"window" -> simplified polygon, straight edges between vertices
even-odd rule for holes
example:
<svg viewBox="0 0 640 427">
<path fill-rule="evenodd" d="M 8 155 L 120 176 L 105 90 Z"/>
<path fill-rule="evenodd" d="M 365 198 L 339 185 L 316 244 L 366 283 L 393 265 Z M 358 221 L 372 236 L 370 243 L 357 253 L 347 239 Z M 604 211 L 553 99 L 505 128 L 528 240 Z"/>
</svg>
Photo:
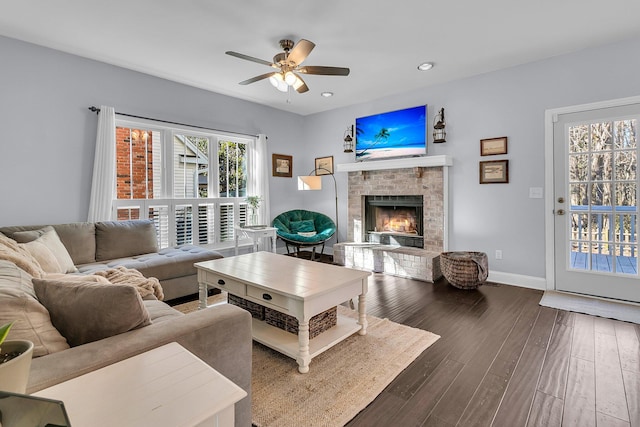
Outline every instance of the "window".
<svg viewBox="0 0 640 427">
<path fill-rule="evenodd" d="M 227 135 L 162 126 L 151 123 L 138 123 L 116 120 L 116 183 L 115 218 L 119 220 L 146 218 L 152 219 L 156 225 L 160 248 L 178 244 L 202 244 L 217 245 L 234 240 L 234 224 L 245 224 L 247 211 L 246 198 L 248 191 L 249 173 L 248 165 L 254 149 L 255 140 Z"/>
</svg>

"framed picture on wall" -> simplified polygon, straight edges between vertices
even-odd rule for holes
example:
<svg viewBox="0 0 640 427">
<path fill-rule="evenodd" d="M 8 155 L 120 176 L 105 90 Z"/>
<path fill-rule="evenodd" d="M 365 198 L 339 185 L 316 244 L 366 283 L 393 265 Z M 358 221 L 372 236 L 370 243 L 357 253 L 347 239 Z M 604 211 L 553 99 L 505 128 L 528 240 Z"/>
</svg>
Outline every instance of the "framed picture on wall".
<svg viewBox="0 0 640 427">
<path fill-rule="evenodd" d="M 278 177 L 292 177 L 292 156 L 288 155 L 278 154 L 272 154 L 272 175 Z"/>
<path fill-rule="evenodd" d="M 507 154 L 507 137 L 501 137 L 497 138 L 484 139 L 480 140 L 480 152 L 481 156 L 487 156 L 494 155 Z"/>
<path fill-rule="evenodd" d="M 479 162 L 479 178 L 480 184 L 497 183 L 509 183 L 508 166 L 508 160 L 497 160 L 495 161 L 485 161 Z"/>
<path fill-rule="evenodd" d="M 325 157 L 315 158 L 315 175 L 322 175 L 333 174 L 334 172 L 333 160 L 333 156 L 329 156 Z"/>
</svg>

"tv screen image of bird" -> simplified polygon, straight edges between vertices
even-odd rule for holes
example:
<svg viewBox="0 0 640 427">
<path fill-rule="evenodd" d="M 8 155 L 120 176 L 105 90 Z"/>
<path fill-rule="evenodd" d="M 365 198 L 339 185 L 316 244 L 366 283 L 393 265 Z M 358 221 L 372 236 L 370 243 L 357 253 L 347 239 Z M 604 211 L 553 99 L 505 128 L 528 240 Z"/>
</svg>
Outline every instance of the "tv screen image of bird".
<svg viewBox="0 0 640 427">
<path fill-rule="evenodd" d="M 363 161 L 384 159 L 394 157 L 405 157 L 422 156 L 426 154 L 426 129 L 427 105 L 415 107 L 382 113 L 364 117 L 356 118 L 356 161 Z"/>
</svg>

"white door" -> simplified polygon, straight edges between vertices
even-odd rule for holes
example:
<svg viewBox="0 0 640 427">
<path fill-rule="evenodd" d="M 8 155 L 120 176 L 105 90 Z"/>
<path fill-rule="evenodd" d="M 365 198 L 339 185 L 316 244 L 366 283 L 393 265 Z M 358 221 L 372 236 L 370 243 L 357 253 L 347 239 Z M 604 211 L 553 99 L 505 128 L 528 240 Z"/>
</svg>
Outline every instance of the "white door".
<svg viewBox="0 0 640 427">
<path fill-rule="evenodd" d="M 554 226 L 555 282 L 558 290 L 630 301 L 640 302 L 640 277 L 638 273 L 638 217 L 637 213 L 638 185 L 637 163 L 638 153 L 637 133 L 640 122 L 640 103 L 626 106 L 608 108 L 558 115 L 554 125 Z"/>
</svg>

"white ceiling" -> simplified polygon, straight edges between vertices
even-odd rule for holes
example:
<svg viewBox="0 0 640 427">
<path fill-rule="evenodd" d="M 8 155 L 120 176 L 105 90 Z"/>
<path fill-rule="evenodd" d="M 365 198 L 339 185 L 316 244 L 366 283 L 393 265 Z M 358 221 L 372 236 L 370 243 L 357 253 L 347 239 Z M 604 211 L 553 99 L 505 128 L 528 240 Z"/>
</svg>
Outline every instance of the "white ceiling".
<svg viewBox="0 0 640 427">
<path fill-rule="evenodd" d="M 434 1 L 430 0 L 320 0 L 314 1 L 238 0 L 234 1 L 206 0 L 1 0 L 0 5 L 0 34 L 220 93 L 304 115 L 336 108 L 587 48 L 640 35 L 640 0 L 483 0 Z M 304 94 L 279 92 L 265 80 L 241 87 L 238 82 L 270 71 L 270 67 L 225 55 L 225 51 L 232 50 L 269 61 L 280 51 L 278 41 L 283 38 L 312 40 L 316 45 L 304 64 L 349 67 L 352 73 L 347 77 L 327 76 L 304 76 L 310 90 Z M 426 72 L 417 71 L 417 64 L 430 60 L 436 67 Z M 321 91 L 332 91 L 336 95 L 327 99 L 320 96 Z"/>
</svg>

